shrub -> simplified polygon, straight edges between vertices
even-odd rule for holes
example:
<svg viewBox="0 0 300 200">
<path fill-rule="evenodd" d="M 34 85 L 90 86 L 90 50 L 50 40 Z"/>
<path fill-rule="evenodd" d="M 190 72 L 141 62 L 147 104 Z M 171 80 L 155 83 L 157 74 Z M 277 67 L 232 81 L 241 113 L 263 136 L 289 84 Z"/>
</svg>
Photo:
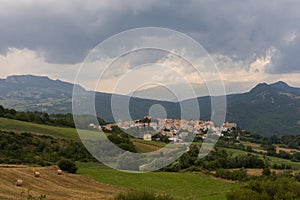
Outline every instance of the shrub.
<svg viewBox="0 0 300 200">
<path fill-rule="evenodd" d="M 61 170 L 71 173 L 76 173 L 77 169 L 78 169 L 75 163 L 70 160 L 64 159 L 63 159 L 58 162 L 58 166 Z"/>
<path fill-rule="evenodd" d="M 262 172 L 262 175 L 267 176 L 271 175 L 271 170 L 268 168 L 264 168 Z"/>
<path fill-rule="evenodd" d="M 186 171 L 195 172 L 200 171 L 202 170 L 198 167 L 196 166 L 192 166 L 188 168 L 184 171 Z"/>
<path fill-rule="evenodd" d="M 291 165 L 286 164 L 282 163 L 283 164 L 276 164 L 276 163 L 271 167 L 274 169 L 292 169 Z"/>
<path fill-rule="evenodd" d="M 225 179 L 232 180 L 236 180 L 241 181 L 246 180 L 248 176 L 247 177 L 247 173 L 246 170 L 242 169 L 232 171 L 225 169 L 220 168 L 219 170 L 218 168 L 215 174 L 216 177 L 219 177 Z"/>
<path fill-rule="evenodd" d="M 231 175 L 231 179 L 233 180 L 237 180 L 242 181 L 246 179 L 247 178 L 247 174 L 246 170 L 242 169 L 238 169 L 240 170 L 234 170 Z"/>
<path fill-rule="evenodd" d="M 240 192 L 231 191 L 233 192 L 231 192 L 226 194 L 226 196 L 227 200 L 251 200 L 249 199 L 254 200 L 259 200 L 260 198 L 259 194 L 257 194 L 257 193 L 253 191 L 248 189 L 245 189 Z"/>
<path fill-rule="evenodd" d="M 264 199 L 285 200 L 300 199 L 300 193 L 299 186 L 300 188 L 300 183 L 295 180 L 295 179 L 287 177 L 281 177 L 277 176 L 272 178 L 264 177 L 265 178 L 250 181 L 244 186 L 241 188 L 227 193 L 227 200 L 260 200 Z"/>
<path fill-rule="evenodd" d="M 300 182 L 300 171 L 295 174 L 295 179 Z"/>
<path fill-rule="evenodd" d="M 174 162 L 168 166 L 167 166 L 162 170 L 169 172 L 177 172 L 181 170 L 181 167 L 179 162 L 177 161 Z"/>
<path fill-rule="evenodd" d="M 136 192 L 123 193 L 119 194 L 115 199 L 116 200 L 174 200 L 174 198 L 168 195 L 158 194 L 159 195 L 150 192 L 142 191 L 144 192 L 140 192 L 134 191 Z"/>
</svg>

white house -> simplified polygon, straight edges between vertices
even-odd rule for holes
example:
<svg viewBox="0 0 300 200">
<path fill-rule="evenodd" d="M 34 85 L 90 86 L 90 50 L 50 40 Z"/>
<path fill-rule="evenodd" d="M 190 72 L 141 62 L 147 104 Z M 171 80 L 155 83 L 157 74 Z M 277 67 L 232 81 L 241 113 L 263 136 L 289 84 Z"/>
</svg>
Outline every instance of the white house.
<svg viewBox="0 0 300 200">
<path fill-rule="evenodd" d="M 143 135 L 143 140 L 147 141 L 151 141 L 152 139 L 152 135 L 148 133 L 147 133 Z"/>
</svg>

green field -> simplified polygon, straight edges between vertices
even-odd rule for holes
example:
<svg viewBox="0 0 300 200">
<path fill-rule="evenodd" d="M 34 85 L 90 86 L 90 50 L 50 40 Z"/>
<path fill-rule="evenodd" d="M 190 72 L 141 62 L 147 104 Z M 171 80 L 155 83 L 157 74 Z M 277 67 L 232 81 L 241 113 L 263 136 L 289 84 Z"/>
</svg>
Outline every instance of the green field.
<svg viewBox="0 0 300 200">
<path fill-rule="evenodd" d="M 5 118 L 0 118 L 0 130 L 5 131 L 10 131 L 18 133 L 25 132 L 29 132 L 35 134 L 46 135 L 59 138 L 72 139 L 79 139 L 79 136 L 76 129 L 74 128 L 69 128 L 53 126 L 38 124 L 9 119 Z M 81 137 L 87 139 L 91 139 L 98 138 L 99 136 L 99 132 L 86 130 L 81 130 Z"/>
<path fill-rule="evenodd" d="M 237 183 L 231 183 L 221 180 L 217 180 L 209 176 L 202 173 L 192 173 L 188 172 L 180 173 L 160 172 L 142 173 L 128 173 L 115 170 L 106 167 L 100 164 L 94 163 L 77 163 L 79 167 L 78 174 L 80 174 L 95 179 L 100 182 L 108 184 L 127 188 L 135 190 L 148 191 L 159 193 L 169 194 L 180 199 L 191 199 L 216 200 L 225 199 L 226 192 L 241 186 Z"/>
<path fill-rule="evenodd" d="M 79 139 L 79 136 L 76 129 L 74 128 L 69 128 L 53 126 L 46 125 L 33 123 L 10 119 L 4 118 L 0 118 L 0 130 L 7 131 L 12 131 L 18 133 L 25 132 L 29 132 L 35 134 L 47 135 L 50 136 L 59 138 L 72 139 Z M 136 147 L 137 151 L 143 153 L 157 150 L 165 146 L 166 144 L 167 143 L 152 141 L 145 141 L 141 139 L 132 139 L 133 142 Z M 81 130 L 81 137 L 87 139 L 99 139 L 99 132 L 86 130 Z M 106 135 L 110 135 L 107 132 Z"/>
</svg>

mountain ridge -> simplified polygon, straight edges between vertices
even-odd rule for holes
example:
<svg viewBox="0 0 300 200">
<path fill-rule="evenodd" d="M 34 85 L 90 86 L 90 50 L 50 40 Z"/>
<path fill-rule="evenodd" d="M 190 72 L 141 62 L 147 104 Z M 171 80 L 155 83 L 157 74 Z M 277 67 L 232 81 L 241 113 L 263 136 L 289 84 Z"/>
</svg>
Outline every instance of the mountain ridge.
<svg viewBox="0 0 300 200">
<path fill-rule="evenodd" d="M 227 109 L 226 120 L 237 122 L 241 128 L 264 135 L 274 135 L 299 134 L 300 126 L 300 88 L 292 87 L 281 81 L 269 84 L 260 83 L 247 92 L 227 95 Z M 52 113 L 68 113 L 72 112 L 72 100 L 73 84 L 59 80 L 53 80 L 45 76 L 21 75 L 19 76 L 10 76 L 5 79 L 0 79 L 0 103 L 7 107 L 25 111 L 33 111 L 37 110 Z M 179 105 L 186 101 L 176 102 L 161 100 L 146 99 L 137 97 L 130 97 L 123 95 L 114 94 L 119 99 L 129 101 L 130 118 L 137 119 L 149 114 L 149 110 L 153 105 L 158 104 L 162 105 L 166 110 L 168 118 L 181 118 L 182 112 Z M 95 92 L 96 111 L 99 116 L 107 121 L 117 121 L 113 116 L 111 109 L 111 99 L 113 94 L 100 92 Z M 205 96 L 197 98 L 201 113 L 201 119 L 209 120 L 211 113 L 211 103 L 210 96 Z M 77 85 L 84 95 L 91 95 L 91 91 L 87 91 L 82 86 Z"/>
</svg>

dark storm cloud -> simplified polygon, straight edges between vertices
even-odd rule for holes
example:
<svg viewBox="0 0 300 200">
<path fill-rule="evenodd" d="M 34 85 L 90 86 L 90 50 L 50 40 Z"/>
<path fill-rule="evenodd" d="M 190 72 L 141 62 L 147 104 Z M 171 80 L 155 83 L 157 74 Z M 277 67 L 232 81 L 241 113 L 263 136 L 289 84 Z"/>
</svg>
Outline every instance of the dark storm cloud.
<svg viewBox="0 0 300 200">
<path fill-rule="evenodd" d="M 258 0 L 250 1 L 238 1 L 234 0 L 220 1 L 181 1 L 177 0 L 173 1 L 131 1 L 62 1 L 65 3 L 53 3 L 53 1 L 44 1 L 39 2 L 33 1 L 4 1 L 0 16 L 0 23 L 3 28 L 0 32 L 0 53 L 4 53 L 8 47 L 27 48 L 43 53 L 49 63 L 74 63 L 81 62 L 91 49 L 100 42 L 108 37 L 121 31 L 136 27 L 149 26 L 159 26 L 174 29 L 186 33 L 198 41 L 211 53 L 226 55 L 237 60 L 246 60 L 255 56 L 265 56 L 267 50 L 271 48 L 278 49 L 272 58 L 272 65 L 268 68 L 268 72 L 275 73 L 295 72 L 300 70 L 298 53 L 300 49 L 299 39 L 300 23 L 299 1 L 262 1 Z M 295 33 L 295 37 L 292 42 L 286 40 L 291 32 Z M 22 4 L 18 2 L 26 2 Z"/>
<path fill-rule="evenodd" d="M 280 49 L 276 52 L 272 61 L 267 67 L 267 72 L 272 73 L 283 73 L 296 72 L 300 72 L 300 58 L 299 54 L 300 50 L 300 37 L 298 37 L 293 39 L 293 41 L 288 41 L 288 44 L 284 45 L 282 45 Z"/>
</svg>

